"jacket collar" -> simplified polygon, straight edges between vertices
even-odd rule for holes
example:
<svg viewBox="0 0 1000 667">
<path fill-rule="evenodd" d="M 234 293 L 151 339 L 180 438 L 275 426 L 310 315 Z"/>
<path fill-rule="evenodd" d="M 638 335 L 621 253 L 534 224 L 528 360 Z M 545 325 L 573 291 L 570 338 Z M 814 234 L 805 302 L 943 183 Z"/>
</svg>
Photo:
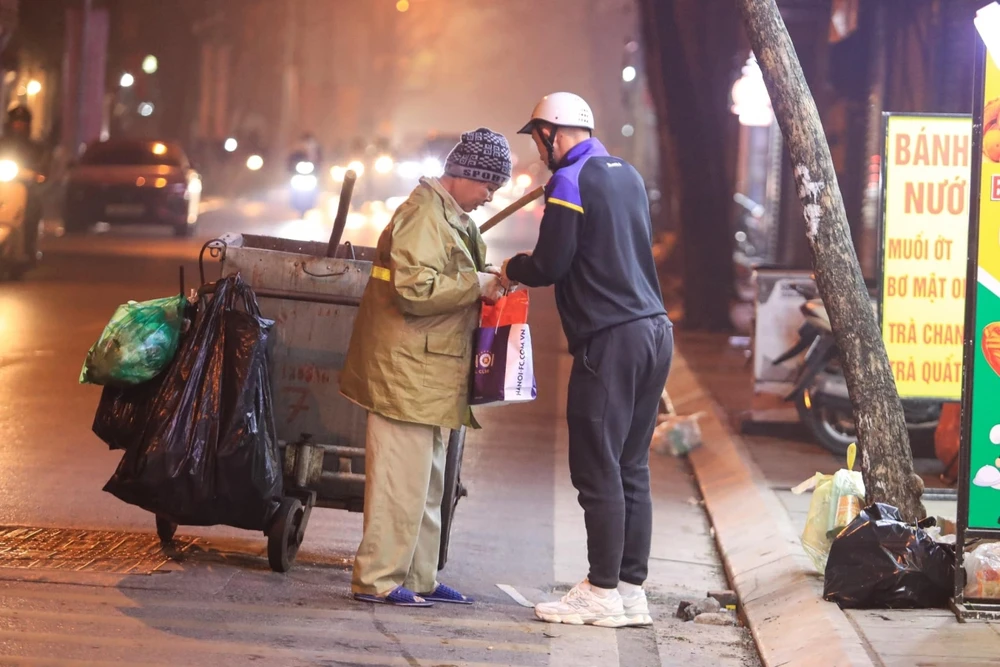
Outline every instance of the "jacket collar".
<svg viewBox="0 0 1000 667">
<path fill-rule="evenodd" d="M 446 220 L 459 234 L 463 241 L 467 252 L 479 270 L 483 270 L 485 266 L 485 247 L 479 234 L 473 236 L 472 231 L 476 224 L 469 215 L 463 211 L 454 198 L 444 187 L 437 177 L 424 177 L 419 180 L 422 185 L 428 188 L 440 202 Z"/>
<path fill-rule="evenodd" d="M 422 177 L 419 182 L 431 189 L 440 199 L 444 210 L 445 217 L 451 225 L 460 231 L 464 234 L 468 234 L 468 226 L 472 219 L 463 211 L 454 198 L 445 188 L 441 183 L 439 179 L 435 177 Z"/>
<path fill-rule="evenodd" d="M 558 166 L 561 169 L 572 165 L 577 162 L 593 156 L 609 156 L 609 153 L 602 143 L 596 138 L 590 138 L 578 144 L 568 151 Z"/>
</svg>

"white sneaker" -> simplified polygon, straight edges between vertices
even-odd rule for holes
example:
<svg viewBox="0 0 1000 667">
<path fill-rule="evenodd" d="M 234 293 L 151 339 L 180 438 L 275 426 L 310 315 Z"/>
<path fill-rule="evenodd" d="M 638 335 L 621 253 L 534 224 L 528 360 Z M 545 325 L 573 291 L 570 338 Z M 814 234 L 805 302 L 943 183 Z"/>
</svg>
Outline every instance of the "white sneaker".
<svg viewBox="0 0 1000 667">
<path fill-rule="evenodd" d="M 536 617 L 545 622 L 578 625 L 590 625 L 613 628 L 624 627 L 627 623 L 621 596 L 617 590 L 613 590 L 608 596 L 602 597 L 594 593 L 588 581 L 585 580 L 572 588 L 559 602 L 541 603 L 535 606 Z"/>
<path fill-rule="evenodd" d="M 628 626 L 647 626 L 653 624 L 649 609 L 646 594 L 644 590 L 640 588 L 624 594 L 620 593 Z"/>
</svg>

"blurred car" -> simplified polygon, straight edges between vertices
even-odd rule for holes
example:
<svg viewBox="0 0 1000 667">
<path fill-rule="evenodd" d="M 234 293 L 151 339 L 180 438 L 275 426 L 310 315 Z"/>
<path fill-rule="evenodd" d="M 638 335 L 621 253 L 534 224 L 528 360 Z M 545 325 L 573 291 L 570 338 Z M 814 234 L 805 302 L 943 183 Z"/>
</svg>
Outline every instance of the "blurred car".
<svg viewBox="0 0 1000 667">
<path fill-rule="evenodd" d="M 66 233 L 82 233 L 90 229 L 96 222 L 164 225 L 171 226 L 176 236 L 190 236 L 197 222 L 202 184 L 201 178 L 180 146 L 173 142 L 138 140 L 113 140 L 91 144 L 68 174 L 63 216 Z"/>
</svg>

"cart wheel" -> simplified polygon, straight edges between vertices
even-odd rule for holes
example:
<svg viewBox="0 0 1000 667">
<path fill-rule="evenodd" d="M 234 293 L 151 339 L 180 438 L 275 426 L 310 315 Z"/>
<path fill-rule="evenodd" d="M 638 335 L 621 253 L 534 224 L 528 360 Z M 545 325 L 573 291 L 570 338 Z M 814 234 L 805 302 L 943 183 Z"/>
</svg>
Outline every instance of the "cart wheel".
<svg viewBox="0 0 1000 667">
<path fill-rule="evenodd" d="M 157 533 L 162 543 L 167 544 L 171 543 L 178 527 L 178 524 L 174 523 L 167 519 L 159 515 L 156 515 L 155 520 Z"/>
<path fill-rule="evenodd" d="M 304 510 L 301 502 L 294 498 L 284 498 L 278 510 L 268 531 L 268 558 L 271 569 L 276 572 L 287 572 L 295 558 L 302 540 L 299 528 L 303 518 Z"/>
<path fill-rule="evenodd" d="M 467 489 L 462 485 L 460 474 L 466 434 L 466 427 L 451 431 L 448 444 L 444 477 L 444 490 L 442 500 L 441 519 L 442 523 L 438 570 L 443 569 L 447 561 L 453 517 L 459 499 L 468 495 Z"/>
</svg>

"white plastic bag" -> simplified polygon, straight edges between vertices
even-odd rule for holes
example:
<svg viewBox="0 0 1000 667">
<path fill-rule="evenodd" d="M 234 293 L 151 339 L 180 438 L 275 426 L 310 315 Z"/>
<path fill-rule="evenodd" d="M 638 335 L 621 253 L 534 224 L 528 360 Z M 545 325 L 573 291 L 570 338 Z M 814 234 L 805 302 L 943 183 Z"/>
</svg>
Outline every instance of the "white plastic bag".
<svg viewBox="0 0 1000 667">
<path fill-rule="evenodd" d="M 833 476 L 817 473 L 813 477 L 793 489 L 793 493 L 800 494 L 813 489 L 812 497 L 805 527 L 801 536 L 801 543 L 807 555 L 820 573 L 825 572 L 826 563 L 832 543 L 828 536 L 827 526 L 828 522 L 830 502 L 830 494 L 832 486 Z"/>
<path fill-rule="evenodd" d="M 856 445 L 852 443 L 848 448 L 847 459 L 847 469 L 842 469 L 833 475 L 825 475 L 818 473 L 791 490 L 797 495 L 813 489 L 813 494 L 805 526 L 800 540 L 806 553 L 820 573 L 824 573 L 831 546 L 836 535 L 858 515 L 863 504 L 865 495 L 864 487 L 860 472 L 853 471 L 856 454 Z"/>
<path fill-rule="evenodd" d="M 661 454 L 670 454 L 674 456 L 682 456 L 687 454 L 702 443 L 702 435 L 698 419 L 705 413 L 699 412 L 688 416 L 671 415 L 664 418 L 654 431 L 651 446 L 654 451 Z"/>
<path fill-rule="evenodd" d="M 865 491 L 861 472 L 852 470 L 854 459 L 849 451 L 848 458 L 848 468 L 837 471 L 833 477 L 830 497 L 829 512 L 827 527 L 828 532 L 838 534 L 857 517 L 864 504 Z"/>
<path fill-rule="evenodd" d="M 979 545 L 970 553 L 966 554 L 964 562 L 967 578 L 967 583 L 963 593 L 966 598 L 985 598 L 1000 599 L 1000 543 L 993 542 Z"/>
</svg>

